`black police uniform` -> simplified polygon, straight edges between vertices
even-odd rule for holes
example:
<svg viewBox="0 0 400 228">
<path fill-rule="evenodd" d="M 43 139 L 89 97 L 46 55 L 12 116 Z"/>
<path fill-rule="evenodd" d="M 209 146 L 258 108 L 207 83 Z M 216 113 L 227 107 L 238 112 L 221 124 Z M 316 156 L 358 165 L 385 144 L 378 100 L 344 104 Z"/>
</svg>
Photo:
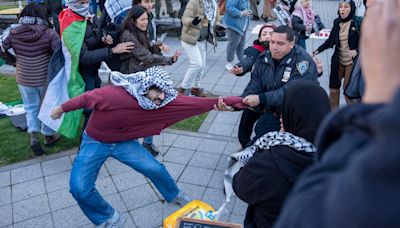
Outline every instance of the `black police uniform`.
<svg viewBox="0 0 400 228">
<path fill-rule="evenodd" d="M 280 126 L 279 117 L 285 91 L 292 82 L 298 80 L 308 80 L 318 82 L 318 77 L 317 68 L 312 58 L 304 49 L 299 46 L 295 45 L 291 52 L 284 57 L 281 61 L 277 61 L 273 60 L 269 50 L 262 53 L 257 59 L 252 72 L 250 81 L 246 87 L 242 95 L 244 97 L 248 95 L 259 95 L 260 103 L 259 108 L 264 111 L 264 112 L 259 119 L 255 127 L 256 136 L 252 140 L 251 145 L 257 139 L 266 133 L 272 131 L 278 131 Z"/>
</svg>

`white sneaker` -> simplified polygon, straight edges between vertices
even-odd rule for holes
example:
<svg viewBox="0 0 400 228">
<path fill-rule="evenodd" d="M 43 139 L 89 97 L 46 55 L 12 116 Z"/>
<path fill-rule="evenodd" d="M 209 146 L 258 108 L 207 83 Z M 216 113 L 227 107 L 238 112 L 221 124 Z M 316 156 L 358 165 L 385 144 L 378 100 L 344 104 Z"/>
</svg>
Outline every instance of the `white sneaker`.
<svg viewBox="0 0 400 228">
<path fill-rule="evenodd" d="M 233 68 L 233 64 L 228 62 L 225 66 L 225 68 L 228 72 L 229 71 Z"/>
<path fill-rule="evenodd" d="M 184 206 L 190 202 L 191 202 L 191 200 L 186 194 L 181 191 L 179 191 L 178 196 L 177 194 L 176 198 L 172 201 L 182 206 Z"/>
<path fill-rule="evenodd" d="M 122 228 L 124 223 L 125 223 L 125 219 L 126 219 L 124 215 L 119 213 L 115 210 L 115 212 L 113 216 L 104 224 L 104 228 Z"/>
</svg>

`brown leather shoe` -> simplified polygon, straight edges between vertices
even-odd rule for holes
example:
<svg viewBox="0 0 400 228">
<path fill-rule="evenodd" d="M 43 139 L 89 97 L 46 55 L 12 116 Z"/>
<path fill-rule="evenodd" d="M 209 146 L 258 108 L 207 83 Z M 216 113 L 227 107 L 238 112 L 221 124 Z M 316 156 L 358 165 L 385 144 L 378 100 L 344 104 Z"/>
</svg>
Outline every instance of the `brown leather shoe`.
<svg viewBox="0 0 400 228">
<path fill-rule="evenodd" d="M 56 142 L 61 138 L 60 134 L 56 133 L 51 136 L 45 136 L 45 140 L 44 142 L 45 146 L 50 146 L 54 144 Z"/>
<path fill-rule="evenodd" d="M 204 94 L 202 89 L 198 88 L 191 88 L 191 93 L 193 96 L 200 97 L 206 97 L 206 95 Z"/>
</svg>

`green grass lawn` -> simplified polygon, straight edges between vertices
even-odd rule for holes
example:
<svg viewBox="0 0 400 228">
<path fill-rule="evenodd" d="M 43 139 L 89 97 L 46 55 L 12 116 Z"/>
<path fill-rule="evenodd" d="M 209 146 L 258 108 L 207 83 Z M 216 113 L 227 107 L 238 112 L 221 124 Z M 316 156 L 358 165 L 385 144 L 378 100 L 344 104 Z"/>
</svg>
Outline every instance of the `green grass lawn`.
<svg viewBox="0 0 400 228">
<path fill-rule="evenodd" d="M 29 145 L 29 135 L 12 126 L 9 118 L 2 118 L 0 121 L 0 166 L 2 166 L 26 160 L 34 157 Z M 13 102 L 20 100 L 20 96 L 16 82 L 14 77 L 4 76 L 0 76 L 0 101 L 4 103 Z M 197 132 L 205 118 L 207 117 L 207 113 L 205 114 L 199 115 L 180 122 L 172 126 L 173 129 L 184 130 Z M 47 155 L 63 151 L 78 146 L 79 140 L 79 136 L 75 139 L 71 139 L 63 138 L 52 147 L 43 147 Z M 43 142 L 43 136 L 39 139 Z"/>
<path fill-rule="evenodd" d="M 13 8 L 17 8 L 18 6 L 18 4 L 9 4 L 5 5 L 0 5 L 0 10 L 8 9 Z"/>
</svg>

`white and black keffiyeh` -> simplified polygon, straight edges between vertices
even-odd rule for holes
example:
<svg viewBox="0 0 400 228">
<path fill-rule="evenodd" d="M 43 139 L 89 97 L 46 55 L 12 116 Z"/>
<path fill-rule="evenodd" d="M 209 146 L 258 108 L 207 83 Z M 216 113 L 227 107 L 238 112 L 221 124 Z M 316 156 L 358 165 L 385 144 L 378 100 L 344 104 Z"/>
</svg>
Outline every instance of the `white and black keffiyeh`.
<svg viewBox="0 0 400 228">
<path fill-rule="evenodd" d="M 0 36 L 0 43 L 1 51 L 4 52 L 6 51 L 3 46 L 4 41 L 8 38 L 12 30 L 20 26 L 22 24 L 12 24 L 7 28 L 6 28 Z"/>
<path fill-rule="evenodd" d="M 287 146 L 292 148 L 298 151 L 307 152 L 315 152 L 316 150 L 313 144 L 302 138 L 294 135 L 288 132 L 269 132 L 257 140 L 254 145 L 250 147 L 250 150 L 245 150 L 231 155 L 231 157 L 243 165 L 245 165 L 252 156 L 257 151 L 267 150 L 275 146 Z"/>
<path fill-rule="evenodd" d="M 224 184 L 226 195 L 226 201 L 217 212 L 222 213 L 227 203 L 230 202 L 231 197 L 235 195 L 232 185 L 234 176 L 249 160 L 253 156 L 256 151 L 262 152 L 263 150 L 267 150 L 275 146 L 287 146 L 299 151 L 310 153 L 316 152 L 316 149 L 314 145 L 303 138 L 294 135 L 288 132 L 269 132 L 260 138 L 255 142 L 253 146 L 247 148 L 242 151 L 232 154 L 228 159 L 228 165 L 225 171 L 224 180 Z"/>
<path fill-rule="evenodd" d="M 173 88 L 172 83 L 167 72 L 161 69 L 156 67 L 152 67 L 144 71 L 139 72 L 131 74 L 124 74 L 120 72 L 115 71 L 111 71 L 103 61 L 99 70 L 99 76 L 101 79 L 108 78 L 114 86 L 121 86 L 125 88 L 127 92 L 137 99 L 138 102 L 141 107 L 146 110 L 153 110 L 158 109 L 163 107 L 172 101 L 177 97 L 177 91 Z M 145 96 L 151 86 L 156 86 L 165 93 L 165 98 L 160 105 L 157 105 Z"/>
<path fill-rule="evenodd" d="M 90 12 L 89 7 L 89 3 L 82 4 L 77 0 L 66 0 L 66 6 L 72 10 L 72 11 L 81 16 L 87 18 L 93 18 L 94 15 L 91 15 Z"/>
<path fill-rule="evenodd" d="M 43 25 L 49 25 L 47 21 L 43 19 L 38 17 L 25 16 L 20 18 L 17 24 L 12 24 L 7 28 L 6 28 L 0 36 L 0 43 L 1 51 L 5 52 L 3 45 L 4 41 L 8 38 L 12 30 L 22 25 L 36 25 L 34 24 Z"/>
<path fill-rule="evenodd" d="M 43 19 L 38 17 L 24 16 L 19 19 L 18 24 L 22 24 L 33 25 L 47 25 L 47 26 L 49 25 L 47 21 Z"/>
<path fill-rule="evenodd" d="M 104 4 L 104 6 L 112 22 L 114 22 L 115 18 L 123 12 L 132 8 L 132 1 L 130 0 L 121 0 L 115 1 L 106 0 Z"/>
</svg>

